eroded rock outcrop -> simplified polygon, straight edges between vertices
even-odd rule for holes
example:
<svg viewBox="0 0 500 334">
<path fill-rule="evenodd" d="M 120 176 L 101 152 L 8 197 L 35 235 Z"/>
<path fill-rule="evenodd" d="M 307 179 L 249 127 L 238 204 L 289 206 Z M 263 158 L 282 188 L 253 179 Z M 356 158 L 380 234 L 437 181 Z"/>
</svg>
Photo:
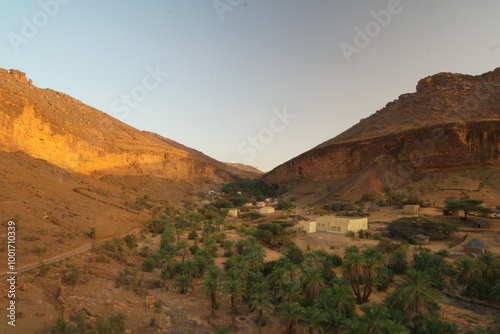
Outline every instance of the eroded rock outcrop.
<svg viewBox="0 0 500 334">
<path fill-rule="evenodd" d="M 48 89 L 40 89 L 32 85 L 24 73 L 16 70 L 0 70 L 0 150 L 9 152 L 22 151 L 33 157 L 43 159 L 53 164 L 82 173 L 97 175 L 150 175 L 177 180 L 206 180 L 218 182 L 232 181 L 241 178 L 258 177 L 259 173 L 228 165 L 211 158 L 197 151 L 152 133 L 139 131 L 65 94 Z"/>
<path fill-rule="evenodd" d="M 402 95 L 395 101 L 388 103 L 385 107 L 338 136 L 306 152 L 279 166 L 263 176 L 266 182 L 287 183 L 298 183 L 305 181 L 352 178 L 372 167 L 376 163 L 380 172 L 376 175 L 386 185 L 390 179 L 406 178 L 416 171 L 420 171 L 474 168 L 480 166 L 500 166 L 500 67 L 493 71 L 477 76 L 442 73 L 419 80 L 416 93 Z"/>
</svg>

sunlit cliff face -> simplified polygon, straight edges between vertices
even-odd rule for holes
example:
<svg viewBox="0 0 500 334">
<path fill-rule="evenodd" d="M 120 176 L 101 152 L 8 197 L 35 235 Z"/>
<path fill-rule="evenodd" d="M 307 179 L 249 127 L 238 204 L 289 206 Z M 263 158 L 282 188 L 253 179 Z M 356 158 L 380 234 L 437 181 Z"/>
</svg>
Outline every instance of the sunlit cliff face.
<svg viewBox="0 0 500 334">
<path fill-rule="evenodd" d="M 22 151 L 34 157 L 43 159 L 58 166 L 86 174 L 151 175 L 173 179 L 204 179 L 218 181 L 227 181 L 242 177 L 255 176 L 254 173 L 244 172 L 235 167 L 228 166 L 191 149 L 156 135 L 137 130 L 67 95 L 48 89 L 41 89 L 34 87 L 22 72 L 1 70 L 0 75 L 0 149 L 6 151 Z"/>
</svg>

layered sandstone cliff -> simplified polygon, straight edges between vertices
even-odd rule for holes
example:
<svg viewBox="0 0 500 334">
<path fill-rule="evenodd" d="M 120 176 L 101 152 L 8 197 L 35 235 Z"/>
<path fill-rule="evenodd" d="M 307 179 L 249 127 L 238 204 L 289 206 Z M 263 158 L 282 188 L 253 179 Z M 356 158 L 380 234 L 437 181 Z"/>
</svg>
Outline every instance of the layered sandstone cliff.
<svg viewBox="0 0 500 334">
<path fill-rule="evenodd" d="M 266 182 L 285 183 L 338 179 L 349 179 L 361 174 L 376 165 L 379 172 L 377 176 L 384 185 L 397 183 L 414 175 L 415 171 L 420 171 L 474 168 L 480 166 L 500 166 L 500 67 L 493 71 L 477 76 L 446 73 L 442 73 L 419 80 L 416 93 L 402 95 L 395 101 L 388 103 L 385 107 L 338 136 L 306 152 L 279 166 L 263 176 Z"/>
<path fill-rule="evenodd" d="M 148 175 L 177 180 L 203 180 L 219 182 L 233 181 L 242 178 L 258 177 L 259 173 L 223 163 L 173 141 L 152 133 L 139 131 L 65 94 L 48 89 L 40 89 L 34 86 L 21 71 L 13 70 L 7 71 L 0 68 L 0 150 L 8 152 L 22 151 L 33 157 L 45 160 L 53 164 L 85 174 L 102 175 L 108 174 L 119 175 Z"/>
</svg>

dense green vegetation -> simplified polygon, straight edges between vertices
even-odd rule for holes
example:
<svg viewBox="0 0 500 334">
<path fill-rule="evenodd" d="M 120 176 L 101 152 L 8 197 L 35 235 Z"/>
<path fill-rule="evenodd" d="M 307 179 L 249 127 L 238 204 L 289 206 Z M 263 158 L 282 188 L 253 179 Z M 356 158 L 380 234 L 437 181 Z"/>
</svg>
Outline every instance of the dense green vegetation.
<svg viewBox="0 0 500 334">
<path fill-rule="evenodd" d="M 393 250 L 390 240 L 379 237 L 379 246 L 360 249 L 354 245 L 345 249 L 342 257 L 320 250 L 305 251 L 289 240 L 285 229 L 294 223 L 287 221 L 272 221 L 249 227 L 238 225 L 235 230 L 242 232 L 236 240 L 228 238 L 229 225 L 223 220 L 224 210 L 201 206 L 192 210 L 167 207 L 146 223 L 145 232 L 160 236 L 160 246 L 154 253 L 147 245 L 137 250 L 137 240 L 129 236 L 107 242 L 102 247 L 102 253 L 123 262 L 123 252 L 129 252 L 142 257 L 138 267 L 124 267 L 116 279 L 116 286 L 143 294 L 143 289 L 168 289 L 182 295 L 202 288 L 206 296 L 206 312 L 215 317 L 229 311 L 230 318 L 226 326 L 216 330 L 222 333 L 231 333 L 236 324 L 236 316 L 251 314 L 257 331 L 266 333 L 266 327 L 271 318 L 281 317 L 283 326 L 280 332 L 299 333 L 460 333 L 458 324 L 440 319 L 441 304 L 448 303 L 443 297 L 443 292 L 460 291 L 463 296 L 479 298 L 488 303 L 500 304 L 500 259 L 495 255 L 485 254 L 472 258 L 466 257 L 450 260 L 446 251 L 434 253 L 425 248 L 416 248 L 413 256 L 408 255 L 409 245 L 404 243 L 399 249 Z M 388 228 L 390 236 L 405 240 L 410 235 L 422 233 L 436 237 L 445 237 L 454 230 L 453 226 L 433 222 L 424 218 L 404 218 L 391 223 Z M 76 333 L 109 333 L 97 329 L 98 323 L 79 326 L 79 319 L 69 322 L 57 321 L 53 333 L 68 333 L 68 327 Z M 266 261 L 264 244 L 279 251 L 284 255 L 273 261 Z M 484 333 L 499 333 L 500 326 L 484 322 L 479 329 Z M 391 291 L 381 303 L 374 303 L 371 295 L 375 292 Z M 159 314 L 151 319 L 151 326 L 161 326 Z M 216 257 L 225 257 L 222 268 L 215 265 Z M 67 268 L 68 280 L 72 273 L 77 273 L 76 268 Z M 100 319 L 103 326 L 117 319 Z M 144 274 L 151 278 L 143 280 Z"/>
<path fill-rule="evenodd" d="M 457 231 L 457 227 L 446 223 L 436 222 L 424 217 L 414 218 L 409 217 L 398 219 L 390 223 L 387 228 L 387 236 L 395 239 L 408 241 L 409 243 L 413 242 L 410 237 L 411 235 L 423 234 L 431 237 L 432 240 L 442 240 L 448 238 L 453 232 Z"/>
<path fill-rule="evenodd" d="M 259 179 L 253 180 L 243 180 L 238 182 L 230 183 L 224 185 L 221 190 L 225 194 L 235 196 L 237 197 L 239 191 L 251 202 L 256 201 L 262 201 L 268 198 L 274 198 L 278 197 L 284 193 L 286 189 L 276 184 L 267 184 L 263 181 Z"/>
</svg>

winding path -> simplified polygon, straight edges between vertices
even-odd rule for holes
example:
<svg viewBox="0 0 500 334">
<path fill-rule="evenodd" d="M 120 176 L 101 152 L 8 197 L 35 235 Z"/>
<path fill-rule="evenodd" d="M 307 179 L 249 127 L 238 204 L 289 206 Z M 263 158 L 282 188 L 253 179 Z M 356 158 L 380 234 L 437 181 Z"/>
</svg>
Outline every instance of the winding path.
<svg viewBox="0 0 500 334">
<path fill-rule="evenodd" d="M 80 246 L 79 247 L 64 253 L 58 255 L 48 259 L 44 259 L 37 262 L 17 267 L 16 269 L 17 277 L 20 274 L 37 268 L 42 261 L 46 264 L 57 262 L 81 253 L 91 250 L 93 245 L 99 245 L 109 240 L 114 238 L 118 236 L 112 236 L 97 241 L 88 243 Z M 134 234 L 140 232 L 143 228 L 138 228 L 133 230 L 118 237 L 123 237 L 129 234 Z M 7 271 L 0 273 L 0 281 L 2 281 L 11 276 L 7 274 Z"/>
</svg>

